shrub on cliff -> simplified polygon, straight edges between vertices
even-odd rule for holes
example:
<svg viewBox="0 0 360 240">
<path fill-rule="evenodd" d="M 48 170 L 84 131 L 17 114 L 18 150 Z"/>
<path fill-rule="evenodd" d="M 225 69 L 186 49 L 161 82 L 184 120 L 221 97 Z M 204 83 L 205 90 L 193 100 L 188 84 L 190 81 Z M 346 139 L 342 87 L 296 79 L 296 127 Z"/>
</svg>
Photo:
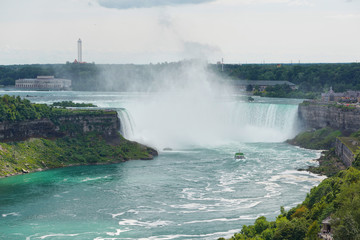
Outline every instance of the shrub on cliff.
<svg viewBox="0 0 360 240">
<path fill-rule="evenodd" d="M 71 107 L 97 107 L 97 106 L 91 103 L 75 103 L 71 101 L 64 101 L 60 102 L 55 102 L 50 106 L 59 107 L 64 107 L 62 108 Z"/>
<path fill-rule="evenodd" d="M 22 99 L 18 96 L 19 97 L 14 97 L 7 95 L 5 95 L 0 98 L 0 121 L 20 121 L 28 119 L 36 119 L 41 117 L 41 115 L 38 109 L 26 99 Z"/>
<path fill-rule="evenodd" d="M 335 140 L 338 137 L 342 135 L 341 131 L 332 129 L 327 127 L 328 128 L 324 128 L 309 132 L 304 132 L 297 135 L 294 139 L 288 140 L 288 143 L 302 147 L 310 149 L 315 149 L 319 150 L 324 149 L 322 150 L 327 150 L 334 146 Z"/>
</svg>

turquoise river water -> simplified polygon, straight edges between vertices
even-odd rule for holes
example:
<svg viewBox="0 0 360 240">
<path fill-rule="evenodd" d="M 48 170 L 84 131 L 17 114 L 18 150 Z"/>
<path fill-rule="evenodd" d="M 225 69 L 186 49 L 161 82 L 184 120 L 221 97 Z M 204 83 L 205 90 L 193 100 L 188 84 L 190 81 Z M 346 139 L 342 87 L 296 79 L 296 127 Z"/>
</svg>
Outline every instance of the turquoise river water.
<svg viewBox="0 0 360 240">
<path fill-rule="evenodd" d="M 317 164 L 312 160 L 319 156 L 319 152 L 303 149 L 286 144 L 284 140 L 294 136 L 300 129 L 297 117 L 298 100 L 289 100 L 257 98 L 250 104 L 245 96 L 234 95 L 213 99 L 191 98 L 177 98 L 169 94 L 76 92 L 43 92 L 7 91 L 0 94 L 20 95 L 38 103 L 50 103 L 69 99 L 75 102 L 91 102 L 102 108 L 117 109 L 122 124 L 121 131 L 127 138 L 145 143 L 158 149 L 160 155 L 151 161 L 134 161 L 102 166 L 82 166 L 57 169 L 0 179 L 0 239 L 57 239 L 216 239 L 220 237 L 229 237 L 240 230 L 243 224 L 252 224 L 257 217 L 265 216 L 272 221 L 279 213 L 280 205 L 289 208 L 301 202 L 312 187 L 320 183 L 321 177 L 297 169 Z M 246 160 L 235 160 L 233 154 L 240 150 L 245 154 Z M 163 151 L 169 147 L 172 151 Z"/>
</svg>

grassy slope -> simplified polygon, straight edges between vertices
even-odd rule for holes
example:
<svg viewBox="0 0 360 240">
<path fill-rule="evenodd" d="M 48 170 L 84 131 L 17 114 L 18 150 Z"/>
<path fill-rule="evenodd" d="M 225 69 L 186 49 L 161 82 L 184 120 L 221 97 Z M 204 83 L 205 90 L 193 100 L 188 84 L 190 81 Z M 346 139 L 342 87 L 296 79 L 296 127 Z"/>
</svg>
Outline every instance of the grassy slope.
<svg viewBox="0 0 360 240">
<path fill-rule="evenodd" d="M 120 136 L 115 144 L 108 144 L 101 135 L 93 132 L 82 135 L 78 135 L 75 137 L 66 137 L 53 140 L 40 138 L 25 140 L 27 141 L 8 143 L 0 143 L 0 176 L 7 176 L 14 175 L 26 172 L 31 172 L 46 169 L 69 166 L 75 165 L 98 164 L 114 163 L 134 159 L 150 159 L 157 154 L 155 150 L 134 142 L 129 141 Z"/>
<path fill-rule="evenodd" d="M 335 140 L 338 137 L 342 135 L 341 131 L 332 129 L 330 128 L 323 128 L 315 131 L 309 131 L 298 134 L 295 138 L 287 141 L 288 143 L 309 149 L 313 149 L 322 150 L 329 149 L 334 146 Z"/>
<path fill-rule="evenodd" d="M 344 165 L 340 159 L 335 153 L 334 148 L 335 139 L 342 135 L 341 131 L 328 128 L 323 128 L 315 131 L 311 131 L 303 132 L 299 134 L 293 139 L 287 141 L 288 143 L 309 149 L 325 150 L 322 155 L 318 160 L 320 166 L 314 167 L 312 166 L 305 170 L 311 172 L 328 176 L 332 176 L 341 170 L 345 169 Z"/>
<path fill-rule="evenodd" d="M 319 165 L 320 166 L 311 166 L 305 171 L 309 171 L 313 173 L 318 174 L 325 175 L 329 177 L 333 176 L 339 172 L 341 170 L 345 170 L 346 168 L 342 161 L 335 153 L 334 148 L 331 149 L 323 152 L 321 157 L 318 159 Z"/>
</svg>

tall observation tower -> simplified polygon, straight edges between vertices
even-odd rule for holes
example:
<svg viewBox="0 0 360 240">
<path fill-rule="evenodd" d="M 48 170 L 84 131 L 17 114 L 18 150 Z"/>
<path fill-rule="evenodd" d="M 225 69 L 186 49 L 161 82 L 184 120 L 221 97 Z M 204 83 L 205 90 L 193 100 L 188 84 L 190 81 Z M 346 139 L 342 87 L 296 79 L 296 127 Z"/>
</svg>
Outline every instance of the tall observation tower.
<svg viewBox="0 0 360 240">
<path fill-rule="evenodd" d="M 80 38 L 79 37 L 78 44 L 78 58 L 77 60 L 80 64 L 82 61 L 82 42 Z"/>
</svg>

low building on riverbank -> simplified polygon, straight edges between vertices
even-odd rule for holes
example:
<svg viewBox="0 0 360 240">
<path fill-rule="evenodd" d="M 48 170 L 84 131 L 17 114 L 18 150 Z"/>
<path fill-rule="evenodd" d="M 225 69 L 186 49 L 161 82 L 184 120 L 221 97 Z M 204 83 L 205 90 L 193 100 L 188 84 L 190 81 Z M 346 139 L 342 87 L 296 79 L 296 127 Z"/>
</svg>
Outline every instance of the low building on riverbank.
<svg viewBox="0 0 360 240">
<path fill-rule="evenodd" d="M 234 86 L 236 89 L 245 90 L 249 89 L 250 87 L 253 91 L 256 86 L 258 87 L 260 91 L 264 91 L 267 87 L 271 86 L 280 85 L 288 85 L 292 90 L 296 89 L 296 85 L 295 84 L 288 81 L 281 81 L 261 80 L 232 80 L 230 83 L 230 85 Z"/>
<path fill-rule="evenodd" d="M 35 90 L 71 90 L 71 80 L 67 79 L 54 78 L 54 76 L 37 76 L 36 80 L 32 78 L 23 79 L 19 79 L 15 81 L 15 87 L 20 89 Z"/>
<path fill-rule="evenodd" d="M 322 101 L 327 102 L 336 102 L 351 103 L 355 103 L 360 102 L 360 91 L 354 91 L 350 90 L 345 92 L 340 92 L 338 93 L 333 91 L 332 87 L 330 87 L 330 89 L 328 92 L 324 93 L 321 94 L 321 97 Z"/>
</svg>

